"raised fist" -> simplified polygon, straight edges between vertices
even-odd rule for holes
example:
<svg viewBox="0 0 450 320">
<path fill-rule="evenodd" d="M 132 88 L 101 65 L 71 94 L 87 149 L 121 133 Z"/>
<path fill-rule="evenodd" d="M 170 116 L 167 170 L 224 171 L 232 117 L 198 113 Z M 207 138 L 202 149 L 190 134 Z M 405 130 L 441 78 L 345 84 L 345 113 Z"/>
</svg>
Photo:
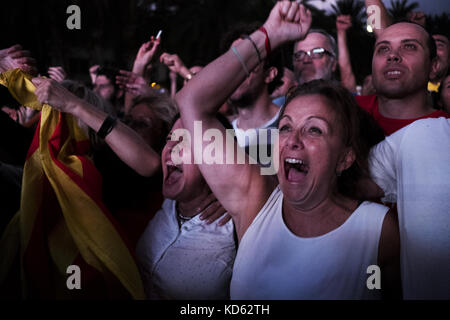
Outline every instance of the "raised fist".
<svg viewBox="0 0 450 320">
<path fill-rule="evenodd" d="M 409 21 L 422 25 L 424 28 L 426 24 L 426 15 L 421 11 L 417 11 L 413 12 L 409 12 L 407 16 L 408 20 L 411 20 Z"/>
<path fill-rule="evenodd" d="M 152 36 L 150 40 L 142 45 L 139 50 L 136 57 L 133 68 L 133 72 L 143 75 L 143 73 L 147 67 L 151 62 L 159 46 L 160 42 L 160 38 L 156 39 Z"/>
<path fill-rule="evenodd" d="M 288 1 L 280 1 L 276 3 L 264 25 L 265 29 L 266 29 L 272 46 L 274 48 L 283 43 L 290 41 L 296 41 L 304 39 L 310 28 L 312 21 L 311 12 L 302 5 L 300 5 L 296 2 Z"/>
<path fill-rule="evenodd" d="M 345 32 L 350 28 L 352 27 L 351 16 L 349 15 L 341 15 L 336 18 L 336 26 L 337 32 Z"/>
<path fill-rule="evenodd" d="M 76 102 L 80 99 L 69 91 L 56 81 L 52 79 L 44 78 L 33 78 L 32 81 L 36 87 L 34 92 L 36 96 L 38 101 L 42 104 L 47 104 L 56 109 L 62 112 L 66 112 L 71 113 L 72 103 Z"/>
<path fill-rule="evenodd" d="M 178 73 L 179 75 L 183 68 L 186 68 L 184 64 L 177 54 L 175 54 L 163 53 L 160 58 L 160 62 L 166 65 L 169 69 L 169 70 Z"/>
</svg>

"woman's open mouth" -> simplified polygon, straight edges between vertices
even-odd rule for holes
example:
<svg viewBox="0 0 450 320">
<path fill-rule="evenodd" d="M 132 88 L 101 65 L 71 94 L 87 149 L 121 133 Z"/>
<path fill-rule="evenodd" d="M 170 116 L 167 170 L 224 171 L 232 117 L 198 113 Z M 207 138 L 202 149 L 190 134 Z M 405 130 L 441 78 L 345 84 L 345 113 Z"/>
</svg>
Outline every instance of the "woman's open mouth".
<svg viewBox="0 0 450 320">
<path fill-rule="evenodd" d="M 181 163 L 180 165 L 176 165 L 170 160 L 166 162 L 166 167 L 167 175 L 165 179 L 165 182 L 169 185 L 174 183 L 181 177 L 183 173 L 183 169 Z"/>
<path fill-rule="evenodd" d="M 308 174 L 309 168 L 308 164 L 303 160 L 294 158 L 285 158 L 284 163 L 285 176 L 288 181 L 291 182 L 299 182 Z"/>
</svg>

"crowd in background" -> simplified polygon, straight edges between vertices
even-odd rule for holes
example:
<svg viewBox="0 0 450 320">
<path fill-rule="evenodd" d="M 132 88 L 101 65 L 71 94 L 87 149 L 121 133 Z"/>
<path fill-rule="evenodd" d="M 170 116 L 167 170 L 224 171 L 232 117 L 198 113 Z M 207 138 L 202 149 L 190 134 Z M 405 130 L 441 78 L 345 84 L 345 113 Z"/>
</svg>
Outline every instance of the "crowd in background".
<svg viewBox="0 0 450 320">
<path fill-rule="evenodd" d="M 308 8 L 294 1 L 277 1 L 263 23 L 235 23 L 222 37 L 222 54 L 201 65 L 186 65 L 181 54 L 163 50 L 164 32 L 154 35 L 139 47 L 129 70 L 94 63 L 86 71 L 87 82 L 74 81 L 65 65 L 40 70 L 32 52 L 18 44 L 0 50 L 0 134 L 0 191 L 3 196 L 0 223 L 0 297 L 5 298 L 96 298 L 177 299 L 450 299 L 450 78 L 450 44 L 448 30 L 429 29 L 423 12 L 411 12 L 401 21 L 394 20 L 381 0 L 365 0 L 365 6 L 375 5 L 380 8 L 381 29 L 376 28 L 369 75 L 363 77 L 356 72 L 351 58 L 362 48 L 349 44 L 348 35 L 357 21 L 350 15 L 337 15 L 335 21 L 336 38 L 327 30 L 314 28 L 314 16 Z M 224 142 L 232 130 L 236 153 L 215 148 L 215 156 L 252 159 L 244 163 L 224 164 L 191 161 L 197 151 L 184 148 L 182 143 L 196 134 L 195 121 L 201 121 L 203 132 L 214 128 Z M 67 290 L 67 266 L 81 266 L 81 290 Z M 381 289 L 376 279 L 370 288 L 368 267 L 376 265 L 381 271 Z M 261 169 L 269 167 L 278 161 L 278 172 L 262 176 Z M 167 69 L 168 81 L 162 81 L 154 67 Z M 190 161 L 174 162 L 174 153 Z"/>
</svg>

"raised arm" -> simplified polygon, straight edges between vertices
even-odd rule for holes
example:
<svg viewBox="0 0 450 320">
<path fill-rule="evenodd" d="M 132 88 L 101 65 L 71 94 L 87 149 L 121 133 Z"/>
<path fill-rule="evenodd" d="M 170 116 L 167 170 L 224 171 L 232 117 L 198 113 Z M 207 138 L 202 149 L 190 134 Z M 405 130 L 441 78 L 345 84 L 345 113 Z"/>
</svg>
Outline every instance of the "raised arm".
<svg viewBox="0 0 450 320">
<path fill-rule="evenodd" d="M 127 114 L 130 112 L 133 105 L 133 99 L 136 97 L 151 97 L 155 95 L 156 90 L 149 86 L 144 77 L 138 75 L 132 72 L 124 70 L 120 70 L 118 75 L 116 77 L 116 83 L 121 89 L 125 91 L 125 102 L 124 106 L 125 114 Z"/>
<path fill-rule="evenodd" d="M 412 11 L 414 12 L 409 12 L 407 16 L 408 20 L 410 20 L 410 21 L 418 24 L 423 26 L 425 29 L 426 25 L 426 16 L 424 12 L 420 11 Z"/>
<path fill-rule="evenodd" d="M 191 79 L 193 75 L 192 74 L 182 61 L 177 54 L 162 53 L 160 57 L 160 61 L 168 67 L 170 71 L 174 72 L 179 75 L 184 79 L 186 80 L 190 80 Z"/>
<path fill-rule="evenodd" d="M 140 85 L 140 82 L 136 83 L 136 79 L 141 79 L 146 83 L 145 76 L 145 72 L 148 67 L 151 67 L 151 63 L 159 47 L 160 42 L 160 38 L 156 39 L 152 36 L 149 41 L 141 45 L 136 56 L 135 60 L 133 64 L 132 72 L 124 71 L 120 70 L 121 76 L 128 77 L 127 84 Z M 130 111 L 134 95 L 130 90 L 126 90 L 124 98 L 124 111 L 127 115 Z M 132 79 L 128 76 L 131 74 L 134 75 Z M 119 79 L 118 85 L 121 84 Z"/>
<path fill-rule="evenodd" d="M 219 129 L 223 136 L 225 136 L 225 129 L 215 117 L 220 107 L 225 101 L 247 76 L 246 68 L 250 72 L 260 63 L 255 47 L 256 46 L 262 60 L 267 56 L 266 45 L 273 49 L 286 42 L 303 39 L 309 29 L 311 22 L 311 16 L 304 7 L 290 1 L 281 1 L 276 4 L 264 25 L 268 37 L 266 41 L 266 33 L 262 31 L 255 31 L 250 36 L 255 45 L 249 40 L 242 40 L 226 53 L 208 65 L 197 75 L 190 80 L 177 94 L 175 98 L 179 106 L 184 127 L 194 136 L 194 121 L 201 121 L 203 131 L 210 129 Z M 260 170 L 259 166 L 231 164 L 220 165 L 216 164 L 209 165 L 202 162 L 199 167 L 203 175 L 214 193 L 222 204 L 232 216 L 237 226 L 238 236 L 242 235 L 244 231 L 255 215 L 261 208 L 273 188 L 267 184 L 265 177 L 260 175 Z M 193 153 L 201 157 L 201 150 L 194 148 Z M 222 159 L 227 159 L 224 153 Z"/>
<path fill-rule="evenodd" d="M 111 132 L 106 136 L 105 141 L 118 156 L 123 161 L 140 175 L 147 176 L 151 176 L 156 172 L 160 165 L 160 157 L 135 131 L 118 121 Z M 98 109 L 71 93 L 54 80 L 41 78 L 34 78 L 32 81 L 36 88 L 35 93 L 39 102 L 44 104 L 48 104 L 59 111 L 71 114 L 82 121 L 96 132 L 98 132 L 108 115 L 104 112 Z"/>
<path fill-rule="evenodd" d="M 176 99 L 179 104 L 181 113 L 184 120 L 208 120 L 214 117 L 219 108 L 243 81 L 247 75 L 242 64 L 250 71 L 259 64 L 258 56 L 254 47 L 249 40 L 242 40 L 235 47 L 235 51 L 231 49 L 208 65 L 181 90 L 176 94 Z M 266 43 L 269 43 L 272 50 L 284 43 L 291 41 L 299 40 L 304 38 L 311 24 L 311 14 L 303 6 L 291 1 L 278 1 L 263 26 L 267 32 L 268 39 L 263 31 L 257 30 L 250 35 L 259 52 L 262 59 L 267 58 Z"/>
<path fill-rule="evenodd" d="M 132 72 L 136 73 L 137 75 L 144 76 L 145 71 L 147 67 L 151 62 L 158 48 L 160 43 L 160 39 L 156 39 L 152 36 L 150 40 L 142 45 L 139 50 L 137 54 L 136 58 L 133 64 Z"/>
<path fill-rule="evenodd" d="M 172 99 L 174 99 L 177 91 L 177 75 L 175 72 L 171 71 L 169 72 L 170 84 L 170 95 Z"/>
<path fill-rule="evenodd" d="M 370 21 L 374 21 L 376 26 L 378 18 L 379 20 L 380 28 L 374 28 L 374 32 L 377 37 L 386 27 L 387 27 L 392 24 L 392 19 L 387 10 L 382 0 L 365 0 L 365 3 L 369 22 Z M 370 10 L 371 5 L 372 6 L 377 6 L 378 9 L 374 11 Z M 377 14 L 379 11 L 379 17 Z"/>
<path fill-rule="evenodd" d="M 351 92 L 356 92 L 356 82 L 354 74 L 352 69 L 349 50 L 348 51 L 347 36 L 347 31 L 352 25 L 351 20 L 351 16 L 347 15 L 342 15 L 337 17 L 336 21 L 337 37 L 338 49 L 339 55 L 338 60 L 341 79 L 342 84 L 346 88 Z"/>
<path fill-rule="evenodd" d="M 19 68 L 23 71 L 33 75 L 37 73 L 36 63 L 35 59 L 31 57 L 30 52 L 22 49 L 21 45 L 14 45 L 12 47 L 0 50 L 0 73 L 13 69 Z"/>
</svg>

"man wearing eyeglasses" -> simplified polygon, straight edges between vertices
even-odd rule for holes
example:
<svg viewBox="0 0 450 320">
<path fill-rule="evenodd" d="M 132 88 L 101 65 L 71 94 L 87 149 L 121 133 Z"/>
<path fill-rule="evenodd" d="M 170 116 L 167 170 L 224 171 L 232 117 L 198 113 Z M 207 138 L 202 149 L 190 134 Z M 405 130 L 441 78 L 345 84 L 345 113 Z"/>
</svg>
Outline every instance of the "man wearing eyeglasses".
<svg viewBox="0 0 450 320">
<path fill-rule="evenodd" d="M 311 29 L 304 40 L 295 43 L 294 48 L 293 60 L 294 74 L 299 85 L 316 79 L 320 79 L 331 80 L 333 77 L 333 73 L 336 69 L 337 65 L 337 48 L 335 39 L 323 30 L 315 29 Z"/>
</svg>

